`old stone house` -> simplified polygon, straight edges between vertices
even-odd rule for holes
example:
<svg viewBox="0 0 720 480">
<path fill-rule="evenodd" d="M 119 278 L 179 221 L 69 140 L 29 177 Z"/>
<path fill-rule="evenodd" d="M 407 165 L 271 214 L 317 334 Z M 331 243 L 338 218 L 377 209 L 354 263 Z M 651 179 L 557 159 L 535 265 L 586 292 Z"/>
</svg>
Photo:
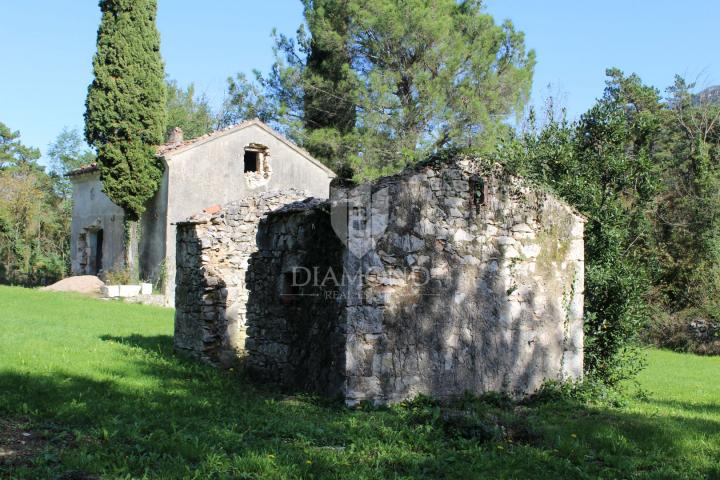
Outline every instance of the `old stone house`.
<svg viewBox="0 0 720 480">
<path fill-rule="evenodd" d="M 163 286 L 168 304 L 174 305 L 175 281 L 175 223 L 205 208 L 238 200 L 257 193 L 273 190 L 300 189 L 310 195 L 327 198 L 333 172 L 310 155 L 259 120 L 252 120 L 188 141 L 183 141 L 181 132 L 175 131 L 171 142 L 158 148 L 157 154 L 164 166 L 164 172 L 159 190 L 150 201 L 141 219 L 140 270 L 142 278 Z M 73 275 L 102 274 L 122 264 L 124 243 L 123 210 L 111 202 L 103 192 L 97 165 L 90 165 L 68 173 L 73 183 L 73 206 L 71 240 L 71 268 Z"/>
<path fill-rule="evenodd" d="M 580 379 L 583 368 L 583 340 L 584 218 L 555 196 L 501 170 L 464 156 L 448 161 L 432 161 L 361 186 L 334 180 L 329 201 L 305 199 L 297 192 L 269 192 L 230 204 L 218 211 L 200 214 L 178 224 L 178 261 L 175 349 L 216 365 L 242 364 L 252 376 L 295 390 L 307 390 L 344 398 L 350 404 L 365 400 L 377 403 L 397 402 L 420 394 L 446 398 L 472 392 L 502 391 L 519 397 L 536 391 L 545 380 Z"/>
</svg>

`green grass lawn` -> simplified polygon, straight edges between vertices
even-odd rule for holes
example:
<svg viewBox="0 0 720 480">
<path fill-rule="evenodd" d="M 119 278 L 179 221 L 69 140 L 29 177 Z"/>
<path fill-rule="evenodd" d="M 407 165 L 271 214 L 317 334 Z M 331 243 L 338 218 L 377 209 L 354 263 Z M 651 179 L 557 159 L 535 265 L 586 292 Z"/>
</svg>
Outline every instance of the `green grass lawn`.
<svg viewBox="0 0 720 480">
<path fill-rule="evenodd" d="M 384 409 L 348 409 L 337 403 L 301 395 L 284 395 L 250 384 L 236 372 L 223 372 L 176 357 L 172 351 L 173 312 L 169 310 L 0 286 L 0 478 L 339 478 L 448 478 L 720 478 L 720 358 L 705 358 L 653 350 L 648 352 L 649 367 L 637 379 L 648 396 L 633 398 L 620 407 L 585 406 L 558 400 L 516 406 L 500 398 L 468 399 L 451 407 L 439 407 L 428 400 Z M 3 448 L 17 453 L 2 457 Z"/>
</svg>

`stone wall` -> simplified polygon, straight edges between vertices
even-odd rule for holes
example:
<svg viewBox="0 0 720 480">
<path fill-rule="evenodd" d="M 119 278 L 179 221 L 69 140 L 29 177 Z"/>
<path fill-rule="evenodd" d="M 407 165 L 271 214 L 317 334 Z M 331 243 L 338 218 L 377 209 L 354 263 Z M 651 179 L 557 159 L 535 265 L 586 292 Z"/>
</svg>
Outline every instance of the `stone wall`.
<svg viewBox="0 0 720 480">
<path fill-rule="evenodd" d="M 263 381 L 277 383 L 289 389 L 311 391 L 328 395 L 337 395 L 343 387 L 346 334 L 343 327 L 342 305 L 339 301 L 340 284 L 330 279 L 315 279 L 315 273 L 342 272 L 344 247 L 331 228 L 328 202 L 308 201 L 292 204 L 270 214 L 261 223 L 257 237 L 259 249 L 250 260 L 248 279 L 249 296 L 247 310 L 247 368 L 252 377 Z"/>
<path fill-rule="evenodd" d="M 345 399 L 351 403 L 364 400 L 383 403 L 403 400 L 421 393 L 443 398 L 473 392 L 501 391 L 517 397 L 535 391 L 546 379 L 560 380 L 581 378 L 583 363 L 583 292 L 584 270 L 583 235 L 584 219 L 550 194 L 526 185 L 521 179 L 507 175 L 499 167 L 489 168 L 467 158 L 448 164 L 432 164 L 375 182 L 372 186 L 372 216 L 377 216 L 382 196 L 388 197 L 386 219 L 374 222 L 373 249 L 361 257 L 348 253 L 344 269 L 358 281 L 348 282 L 345 288 L 347 339 Z M 332 198 L 348 194 L 352 201 L 353 190 L 337 192 Z"/>
<path fill-rule="evenodd" d="M 286 387 L 343 396 L 349 405 L 365 400 L 377 403 L 397 402 L 421 393 L 447 399 L 468 392 L 502 391 L 517 397 L 536 391 L 544 381 L 581 378 L 583 363 L 583 218 L 560 200 L 499 169 L 465 157 L 445 162 L 431 162 L 362 186 L 334 184 L 330 202 L 305 201 L 276 210 L 261 220 L 246 271 L 225 260 L 222 275 L 206 234 L 186 227 L 178 237 L 178 249 L 197 248 L 191 255 L 183 253 L 184 271 L 177 293 L 189 299 L 190 311 L 178 311 L 178 318 L 204 318 L 176 323 L 176 344 L 212 361 L 222 351 L 245 358 L 249 373 L 262 380 L 275 382 Z M 233 298 L 247 300 L 243 342 L 227 340 L 230 320 L 225 321 L 227 279 L 240 272 L 247 281 L 247 296 Z"/>
<path fill-rule="evenodd" d="M 306 198 L 306 191 L 288 190 L 283 192 L 274 191 L 261 193 L 229 204 L 222 208 L 218 207 L 209 208 L 203 213 L 177 224 L 176 289 L 176 304 L 174 346 L 177 350 L 211 363 L 225 365 L 233 364 L 243 355 L 246 332 L 245 318 L 248 293 L 244 282 L 250 257 L 257 249 L 255 237 L 260 220 L 269 212 L 291 202 Z"/>
</svg>

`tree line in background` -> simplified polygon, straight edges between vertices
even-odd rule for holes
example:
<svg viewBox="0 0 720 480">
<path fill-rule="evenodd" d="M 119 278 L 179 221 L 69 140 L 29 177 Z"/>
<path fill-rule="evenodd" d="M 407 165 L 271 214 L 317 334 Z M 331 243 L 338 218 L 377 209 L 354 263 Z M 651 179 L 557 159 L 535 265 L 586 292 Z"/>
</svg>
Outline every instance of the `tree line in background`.
<svg viewBox="0 0 720 480">
<path fill-rule="evenodd" d="M 4 124 L 0 122 L 0 282 L 27 285 L 41 284 L 59 277 L 64 273 L 69 251 L 68 238 L 70 206 L 57 174 L 49 174 L 37 162 L 40 157 L 40 150 L 22 145 L 19 139 L 19 133 L 11 130 Z"/>
<path fill-rule="evenodd" d="M 155 81 L 162 72 L 153 15 L 140 15 L 142 29 L 132 23 L 136 16 L 109 15 L 112 8 L 154 11 L 155 1 L 104 0 L 104 24 L 99 31 L 94 83 L 88 97 L 86 136 L 99 154 L 106 192 L 136 218 L 154 190 L 158 172 L 151 147 L 176 126 L 190 139 L 255 116 L 270 123 L 340 173 L 361 180 L 389 174 L 433 154 L 468 151 L 551 188 L 588 218 L 586 229 L 586 369 L 591 377 L 613 385 L 631 376 L 642 364 L 637 341 L 652 321 L 694 317 L 720 318 L 720 197 L 719 140 L 720 108 L 714 96 L 694 93 L 695 86 L 678 77 L 664 95 L 635 76 L 609 69 L 606 89 L 590 110 L 573 122 L 549 102 L 546 112 L 525 112 L 536 57 L 509 21 L 498 26 L 477 1 L 304 0 L 305 25 L 292 37 L 275 33 L 275 62 L 269 73 L 256 72 L 252 80 L 241 74 L 229 79 L 226 98 L 217 113 L 193 87 Z M 0 281 L 28 284 L 43 283 L 67 273 L 70 194 L 64 172 L 95 159 L 77 130 L 64 130 L 47 152 L 51 162 L 48 173 L 38 165 L 39 151 L 21 145 L 17 134 L 2 125 L 0 151 Z M 127 74 L 126 82 L 151 89 L 156 111 L 132 102 L 114 104 L 103 81 Z M 143 81 L 148 69 L 122 69 L 107 60 L 120 56 L 152 64 L 153 82 Z M 150 47 L 137 51 L 112 39 L 124 28 Z M 125 117 L 131 112 L 135 121 L 144 114 L 151 131 L 136 127 Z M 136 168 L 147 174 L 143 183 L 126 173 Z M 513 117 L 521 127 L 511 127 Z"/>
</svg>

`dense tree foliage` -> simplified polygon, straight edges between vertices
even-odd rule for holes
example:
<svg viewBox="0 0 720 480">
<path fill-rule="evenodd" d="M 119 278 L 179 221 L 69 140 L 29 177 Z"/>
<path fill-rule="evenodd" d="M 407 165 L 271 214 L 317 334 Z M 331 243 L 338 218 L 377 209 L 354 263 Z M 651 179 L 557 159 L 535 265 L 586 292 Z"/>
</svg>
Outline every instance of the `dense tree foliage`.
<svg viewBox="0 0 720 480">
<path fill-rule="evenodd" d="M 257 118 L 265 122 L 274 122 L 275 114 L 272 110 L 271 106 L 265 97 L 260 86 L 256 83 L 248 80 L 242 72 L 233 77 L 229 77 L 227 80 L 228 85 L 227 92 L 217 117 L 217 127 L 224 128 L 239 123 L 246 120 Z M 255 75 L 259 75 L 258 71 Z"/>
<path fill-rule="evenodd" d="M 56 178 L 58 191 L 65 199 L 69 200 L 72 193 L 72 189 L 71 182 L 64 175 L 72 170 L 96 161 L 96 157 L 95 153 L 88 149 L 79 130 L 65 127 L 60 133 L 54 142 L 49 145 L 47 155 L 51 174 Z"/>
<path fill-rule="evenodd" d="M 717 125 L 720 115 L 717 106 L 704 103 L 690 93 L 690 87 L 679 78 L 664 100 L 655 88 L 644 85 L 636 75 L 626 76 L 617 69 L 611 69 L 603 97 L 574 124 L 555 116 L 550 108 L 543 128 L 531 127 L 502 143 L 497 158 L 511 169 L 550 187 L 588 217 L 585 241 L 586 274 L 585 363 L 590 376 L 612 385 L 630 376 L 641 366 L 641 357 L 637 348 L 639 335 L 653 312 L 661 310 L 672 312 L 691 307 L 717 311 L 717 290 L 720 280 L 718 246 L 720 210 L 720 187 Z"/>
<path fill-rule="evenodd" d="M 19 141 L 20 133 L 12 130 L 0 121 L 0 168 L 17 167 L 28 165 L 33 165 L 40 156 L 39 150 L 35 148 L 25 146 Z"/>
<path fill-rule="evenodd" d="M 37 162 L 40 157 L 39 150 L 23 145 L 19 139 L 19 133 L 11 131 L 6 125 L 0 122 L 0 283 L 34 285 L 52 282 L 62 277 L 67 269 L 69 250 L 69 202 L 62 194 L 57 182 L 60 177 L 48 175 Z"/>
<path fill-rule="evenodd" d="M 302 71 L 303 88 L 302 101 L 304 144 L 316 158 L 331 159 L 349 159 L 357 146 L 358 140 L 354 134 L 358 118 L 357 106 L 358 79 L 351 68 L 352 56 L 350 39 L 351 15 L 350 4 L 343 0 L 305 0 L 305 16 L 312 36 L 307 42 L 305 67 Z M 284 51 L 292 55 L 292 45 L 286 41 Z M 282 88 L 277 75 L 272 86 Z"/>
<path fill-rule="evenodd" d="M 665 308 L 674 311 L 692 307 L 704 309 L 714 317 L 720 316 L 720 105 L 706 95 L 694 95 L 690 92 L 694 86 L 678 76 L 673 86 L 668 89 L 669 96 L 664 117 L 663 143 L 659 158 L 662 167 L 663 195 L 659 197 L 654 217 L 656 221 L 658 240 L 665 255 L 659 293 Z"/>
<path fill-rule="evenodd" d="M 167 122 L 165 130 L 165 140 L 167 140 L 171 131 L 175 128 L 181 128 L 186 140 L 197 138 L 212 131 L 215 124 L 215 118 L 208 100 L 204 95 L 197 95 L 193 83 L 183 89 L 174 81 L 167 81 Z"/>
<path fill-rule="evenodd" d="M 245 111 L 259 110 L 265 118 L 273 120 L 325 162 L 336 167 L 349 163 L 360 177 L 370 177 L 392 172 L 432 151 L 455 146 L 490 145 L 505 128 L 504 122 L 512 113 L 521 111 L 529 92 L 534 64 L 534 52 L 526 52 L 522 33 L 516 32 L 510 22 L 497 26 L 490 15 L 483 13 L 479 0 L 439 0 L 435 2 L 384 0 L 305 0 L 305 16 L 310 35 L 301 27 L 295 40 L 280 34 L 276 39 L 276 62 L 268 76 L 257 75 L 262 89 L 249 84 L 243 76 L 230 82 L 240 105 L 245 97 Z"/>
<path fill-rule="evenodd" d="M 155 156 L 155 146 L 163 142 L 166 124 L 166 97 L 164 67 L 160 54 L 160 37 L 156 27 L 157 0 L 100 0 L 102 18 L 97 37 L 97 52 L 93 60 L 94 79 L 88 90 L 85 118 L 85 133 L 88 143 L 96 149 L 105 192 L 112 201 L 123 209 L 128 220 L 137 220 L 144 210 L 146 203 L 156 191 L 162 174 L 162 166 Z"/>
</svg>

